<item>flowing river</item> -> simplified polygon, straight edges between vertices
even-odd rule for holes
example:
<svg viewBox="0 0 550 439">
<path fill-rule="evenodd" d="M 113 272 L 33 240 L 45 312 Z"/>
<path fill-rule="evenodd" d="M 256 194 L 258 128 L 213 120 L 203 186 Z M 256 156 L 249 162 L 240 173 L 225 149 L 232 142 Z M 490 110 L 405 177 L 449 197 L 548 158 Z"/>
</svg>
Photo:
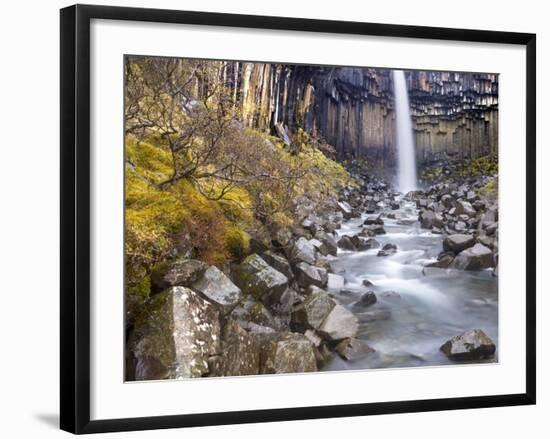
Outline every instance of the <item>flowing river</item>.
<svg viewBox="0 0 550 439">
<path fill-rule="evenodd" d="M 384 218 L 384 227 L 387 233 L 376 237 L 382 246 L 387 243 L 397 244 L 397 254 L 384 257 L 377 256 L 378 249 L 354 252 L 339 249 L 331 264 L 335 272 L 345 278 L 347 292 L 334 294 L 340 301 L 351 309 L 361 322 L 358 337 L 364 340 L 377 351 L 364 359 L 348 362 L 334 355 L 322 370 L 332 370 L 421 366 L 455 364 L 439 351 L 439 347 L 450 338 L 467 330 L 477 328 L 481 329 L 496 343 L 498 352 L 498 279 L 489 271 L 474 272 L 423 268 L 426 262 L 433 261 L 442 250 L 442 236 L 420 228 L 417 209 L 414 203 L 401 201 L 401 209 L 393 211 L 396 215 L 396 220 Z M 367 287 L 376 293 L 378 302 L 359 311 L 352 305 L 367 289 L 361 284 L 366 278 L 375 285 Z M 359 234 L 364 219 L 369 215 L 363 214 L 362 218 L 355 218 L 345 222 L 338 232 L 339 236 Z M 488 361 L 496 361 L 496 357 Z"/>
</svg>

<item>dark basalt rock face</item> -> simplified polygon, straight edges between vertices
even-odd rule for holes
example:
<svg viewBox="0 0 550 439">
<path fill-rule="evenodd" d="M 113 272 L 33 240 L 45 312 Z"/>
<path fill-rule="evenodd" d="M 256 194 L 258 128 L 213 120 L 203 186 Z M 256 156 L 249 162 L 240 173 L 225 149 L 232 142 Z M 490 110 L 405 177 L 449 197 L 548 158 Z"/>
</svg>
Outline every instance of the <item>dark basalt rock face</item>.
<svg viewBox="0 0 550 439">
<path fill-rule="evenodd" d="M 364 68 L 301 66 L 294 65 L 229 62 L 225 64 L 228 87 L 234 90 L 246 125 L 271 131 L 291 143 L 287 130 L 295 131 L 299 126 L 312 134 L 319 134 L 335 147 L 340 156 L 365 156 L 382 161 L 387 165 L 395 162 L 396 148 L 392 70 Z M 496 152 L 498 143 L 498 74 L 443 72 L 406 71 L 406 79 L 409 95 L 418 163 L 428 161 L 443 154 L 461 158 L 474 158 Z"/>
</svg>

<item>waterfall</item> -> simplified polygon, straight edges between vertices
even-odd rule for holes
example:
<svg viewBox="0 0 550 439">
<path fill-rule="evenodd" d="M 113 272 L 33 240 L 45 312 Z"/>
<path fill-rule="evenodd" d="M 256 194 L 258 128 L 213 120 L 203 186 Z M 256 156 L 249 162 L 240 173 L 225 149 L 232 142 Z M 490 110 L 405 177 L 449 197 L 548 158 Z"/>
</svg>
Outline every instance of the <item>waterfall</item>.
<svg viewBox="0 0 550 439">
<path fill-rule="evenodd" d="M 408 94 L 406 85 L 404 72 L 400 70 L 393 70 L 395 103 L 397 139 L 398 161 L 397 169 L 398 171 L 398 185 L 399 189 L 402 193 L 406 193 L 417 188 L 417 182 L 415 149 L 413 137 L 412 124 L 410 114 Z"/>
</svg>

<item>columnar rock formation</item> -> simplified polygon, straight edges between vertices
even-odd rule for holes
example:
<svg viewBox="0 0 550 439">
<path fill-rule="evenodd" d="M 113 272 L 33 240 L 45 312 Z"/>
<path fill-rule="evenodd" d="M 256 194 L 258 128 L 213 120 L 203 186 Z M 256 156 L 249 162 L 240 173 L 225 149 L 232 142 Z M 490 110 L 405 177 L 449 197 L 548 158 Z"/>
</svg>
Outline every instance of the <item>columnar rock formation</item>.
<svg viewBox="0 0 550 439">
<path fill-rule="evenodd" d="M 364 156 L 381 161 L 391 166 L 395 160 L 395 123 L 393 89 L 391 70 L 383 69 L 230 62 L 224 62 L 221 67 L 224 79 L 247 125 L 275 132 L 277 123 L 291 131 L 301 128 L 308 132 L 322 137 L 337 150 L 340 157 Z M 409 93 L 418 162 L 423 163 L 444 153 L 452 157 L 474 158 L 497 151 L 498 139 L 498 74 L 408 71 L 406 76 Z"/>
</svg>

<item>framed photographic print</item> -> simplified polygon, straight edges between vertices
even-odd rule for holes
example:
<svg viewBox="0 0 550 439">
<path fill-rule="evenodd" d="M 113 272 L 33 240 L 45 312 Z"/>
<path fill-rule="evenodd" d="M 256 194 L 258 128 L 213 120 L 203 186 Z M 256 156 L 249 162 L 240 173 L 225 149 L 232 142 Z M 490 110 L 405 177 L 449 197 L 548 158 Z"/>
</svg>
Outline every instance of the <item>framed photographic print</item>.
<svg viewBox="0 0 550 439">
<path fill-rule="evenodd" d="M 61 428 L 74 433 L 84 433 L 535 404 L 535 38 L 533 34 L 163 10 L 76 5 L 61 10 Z"/>
</svg>

